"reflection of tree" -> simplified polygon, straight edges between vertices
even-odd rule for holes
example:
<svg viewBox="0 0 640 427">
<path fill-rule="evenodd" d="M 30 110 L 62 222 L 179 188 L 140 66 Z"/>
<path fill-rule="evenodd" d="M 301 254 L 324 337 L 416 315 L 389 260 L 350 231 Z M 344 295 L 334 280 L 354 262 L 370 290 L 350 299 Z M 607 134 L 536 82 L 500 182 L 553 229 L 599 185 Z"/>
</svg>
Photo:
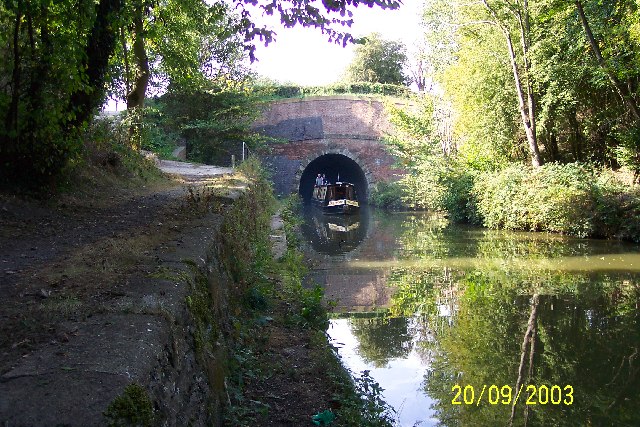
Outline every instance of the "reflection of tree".
<svg viewBox="0 0 640 427">
<path fill-rule="evenodd" d="M 637 282 L 614 280 L 606 276 L 591 277 L 590 291 L 556 295 L 548 293 L 557 283 L 559 289 L 566 289 L 567 278 L 562 275 L 544 277 L 546 294 L 530 296 L 520 294 L 519 281 L 533 282 L 533 277 L 523 277 L 520 281 L 515 275 L 496 281 L 497 276 L 478 274 L 465 278 L 464 291 L 458 302 L 459 308 L 452 326 L 443 330 L 437 341 L 439 347 L 431 371 L 425 380 L 426 391 L 439 402 L 433 406 L 442 425 L 505 425 L 512 418 L 514 425 L 542 426 L 553 425 L 640 425 L 640 383 L 638 371 L 640 364 L 636 358 L 640 341 L 640 322 L 637 306 L 640 301 L 640 288 Z M 523 385 L 523 393 L 515 409 L 508 405 L 489 405 L 485 394 L 480 405 L 451 405 L 453 384 L 474 385 L 477 400 L 483 385 L 510 385 L 515 390 Z M 573 405 L 525 405 L 528 384 L 562 387 L 569 385 L 573 388 Z"/>
<path fill-rule="evenodd" d="M 524 335 L 524 339 L 521 348 L 521 352 L 520 363 L 518 369 L 518 375 L 514 389 L 515 390 L 520 390 L 523 385 L 524 375 L 524 371 L 526 364 L 525 358 L 529 349 L 529 353 L 527 381 L 530 382 L 532 376 L 534 364 L 535 348 L 537 329 L 537 316 L 539 301 L 539 294 L 534 294 L 531 299 L 531 307 L 529 319 L 527 323 L 527 328 Z M 517 404 L 512 405 L 511 416 L 508 424 L 512 427 L 515 416 Z M 529 406 L 525 404 L 525 426 L 527 423 L 529 412 L 528 413 Z"/>
<path fill-rule="evenodd" d="M 408 327 L 408 320 L 404 318 L 377 317 L 373 318 L 354 318 L 350 320 L 350 324 L 353 335 L 358 339 L 358 352 L 365 361 L 369 363 L 373 363 L 376 367 L 386 367 L 390 359 L 406 357 L 410 352 L 412 348 L 412 336 L 409 332 Z"/>
<path fill-rule="evenodd" d="M 403 223 L 403 230 L 400 238 L 403 248 L 404 256 L 414 259 L 444 259 L 448 257 L 465 256 L 473 256 L 475 252 L 475 241 L 468 239 L 468 235 L 465 229 L 453 228 L 446 228 L 448 222 L 442 218 L 422 216 L 408 216 Z"/>
<path fill-rule="evenodd" d="M 559 425 L 640 425 L 640 329 L 640 286 L 638 277 L 631 274 L 560 272 L 533 268 L 528 260 L 605 253 L 611 249 L 606 244 L 568 241 L 564 237 L 539 234 L 494 232 L 463 229 L 458 231 L 431 224 L 429 219 L 409 216 L 403 224 L 401 240 L 404 248 L 397 257 L 411 259 L 413 267 L 396 268 L 391 272 L 389 283 L 395 290 L 390 309 L 391 315 L 411 317 L 417 324 L 410 327 L 416 334 L 414 340 L 431 367 L 425 379 L 425 389 L 436 402 L 433 408 L 442 425 L 488 426 L 508 424 L 534 426 Z M 474 386 L 477 399 L 484 385 L 509 386 L 513 389 L 524 387 L 518 405 L 489 405 L 487 393 L 479 405 L 452 405 L 454 384 Z M 561 388 L 563 402 L 566 397 L 565 385 L 573 388 L 573 404 L 525 405 L 528 384 Z M 477 262 L 465 268 L 453 269 L 444 261 L 437 267 L 417 268 L 415 260 L 449 259 L 456 257 L 477 257 Z M 499 261 L 482 264 L 482 259 Z"/>
<path fill-rule="evenodd" d="M 387 282 L 389 286 L 395 289 L 394 295 L 392 297 L 390 311 L 393 316 L 413 316 L 414 314 L 427 315 L 436 313 L 437 309 L 434 296 L 437 294 L 438 284 L 446 281 L 446 278 L 441 278 L 441 271 L 424 271 L 406 268 L 392 270 L 391 274 Z"/>
</svg>

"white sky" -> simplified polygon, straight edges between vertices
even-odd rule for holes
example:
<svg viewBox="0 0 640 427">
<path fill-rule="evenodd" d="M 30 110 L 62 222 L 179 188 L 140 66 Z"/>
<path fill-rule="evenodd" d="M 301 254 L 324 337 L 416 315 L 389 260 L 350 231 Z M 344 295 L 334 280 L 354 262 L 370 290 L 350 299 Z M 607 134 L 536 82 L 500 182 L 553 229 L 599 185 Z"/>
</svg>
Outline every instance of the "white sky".
<svg viewBox="0 0 640 427">
<path fill-rule="evenodd" d="M 258 61 L 251 67 L 261 75 L 284 83 L 289 82 L 304 85 L 321 85 L 337 82 L 354 55 L 354 44 L 344 48 L 340 45 L 329 43 L 326 36 L 316 29 L 298 27 L 287 29 L 280 27 L 279 18 L 269 17 L 260 18 L 256 12 L 252 18 L 260 22 L 264 22 L 277 32 L 276 41 L 271 43 L 267 47 L 258 43 L 256 54 Z M 404 4 L 398 10 L 385 10 L 363 6 L 354 9 L 354 22 L 351 28 L 344 27 L 356 37 L 361 37 L 377 31 L 386 39 L 404 42 L 410 53 L 421 36 L 420 21 L 422 0 L 404 0 Z"/>
</svg>

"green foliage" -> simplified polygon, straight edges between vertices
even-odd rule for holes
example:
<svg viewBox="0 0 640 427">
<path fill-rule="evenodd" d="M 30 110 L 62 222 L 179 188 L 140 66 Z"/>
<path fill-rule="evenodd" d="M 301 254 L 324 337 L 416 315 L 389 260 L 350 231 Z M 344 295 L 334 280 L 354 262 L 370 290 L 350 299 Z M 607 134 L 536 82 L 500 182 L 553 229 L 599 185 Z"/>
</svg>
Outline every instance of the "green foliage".
<svg viewBox="0 0 640 427">
<path fill-rule="evenodd" d="M 530 275 L 500 275 L 477 271 L 458 283 L 457 310 L 449 325 L 442 328 L 435 351 L 436 356 L 425 382 L 427 392 L 438 401 L 434 407 L 442 425 L 493 425 L 500 420 L 508 419 L 512 407 L 504 405 L 464 405 L 457 407 L 451 404 L 453 384 L 505 384 L 514 386 L 518 371 L 522 342 L 528 320 L 534 307 L 537 312 L 535 346 L 526 383 L 548 386 L 570 384 L 575 392 L 573 405 L 528 407 L 531 425 L 556 425 L 593 423 L 610 425 L 632 424 L 637 415 L 633 409 L 638 399 L 637 392 L 625 391 L 626 400 L 613 411 L 607 408 L 620 394 L 620 384 L 631 384 L 629 374 L 612 375 L 611 365 L 626 364 L 627 355 L 631 352 L 637 329 L 628 325 L 634 322 L 625 311 L 638 292 L 637 284 L 627 286 L 628 282 L 600 276 L 597 284 L 585 277 L 553 273 L 543 278 L 550 287 L 538 295 L 540 301 L 530 298 L 541 280 L 533 271 Z M 522 419 L 522 406 L 516 407 L 516 421 Z M 522 281 L 533 284 L 533 289 L 522 290 Z M 570 289 L 563 288 L 562 282 L 575 284 Z M 552 290 L 554 285 L 559 285 L 557 294 Z M 528 356 L 525 360 L 525 373 L 528 366 Z"/>
<path fill-rule="evenodd" d="M 623 166 L 625 166 L 634 173 L 634 179 L 637 183 L 640 179 L 640 123 L 636 127 L 625 130 L 619 134 L 621 145 L 616 149 L 617 161 Z"/>
<path fill-rule="evenodd" d="M 299 233 L 299 227 L 303 222 L 301 215 L 303 204 L 301 196 L 297 193 L 290 195 L 283 200 L 281 206 L 281 216 L 283 220 L 287 242 L 287 247 L 290 249 L 294 249 L 299 247 L 300 240 Z"/>
<path fill-rule="evenodd" d="M 111 59 L 109 92 L 112 97 L 126 100 L 140 84 L 149 84 L 153 87 L 167 86 L 173 91 L 200 91 L 208 89 L 212 81 L 242 82 L 247 76 L 248 72 L 241 62 L 245 59 L 244 44 L 239 33 L 239 19 L 225 3 L 210 4 L 200 0 L 188 0 L 184 1 L 169 0 L 157 3 L 134 1 L 126 3 L 119 22 L 119 42 Z M 149 81 L 141 83 L 142 63 L 149 67 Z M 132 23 L 141 18 L 146 31 L 139 33 L 139 29 Z"/>
<path fill-rule="evenodd" d="M 592 217 L 595 209 L 595 189 L 593 185 L 595 178 L 595 172 L 579 164 L 547 164 L 538 170 L 534 170 L 517 166 L 512 166 L 500 172 L 486 176 L 478 182 L 477 192 L 479 200 L 478 206 L 486 226 L 513 229 L 527 229 L 533 231 L 549 231 L 560 232 L 584 237 L 593 233 Z"/>
<path fill-rule="evenodd" d="M 135 383 L 130 383 L 124 390 L 122 394 L 114 399 L 109 405 L 104 414 L 110 427 L 148 427 L 152 425 L 154 420 L 152 403 L 145 389 L 141 386 Z"/>
<path fill-rule="evenodd" d="M 600 172 L 596 184 L 597 188 L 596 203 L 596 216 L 594 220 L 596 236 L 601 237 L 613 237 L 624 240 L 640 242 L 640 191 L 636 188 L 629 188 L 629 186 L 623 183 L 610 172 Z"/>
<path fill-rule="evenodd" d="M 457 163 L 455 163 L 444 173 L 440 177 L 444 191 L 440 200 L 440 210 L 447 213 L 449 219 L 458 223 L 481 224 L 481 220 L 478 214 L 477 207 L 477 198 L 473 191 L 474 186 L 477 175 L 475 171 Z"/>
<path fill-rule="evenodd" d="M 453 124 L 459 159 L 477 169 L 500 169 L 512 161 L 523 161 L 528 158 L 528 148 L 523 130 L 505 35 L 509 34 L 513 43 L 524 92 L 530 89 L 538 143 L 545 161 L 558 162 L 593 162 L 615 168 L 621 163 L 634 169 L 638 151 L 636 130 L 640 119 L 630 105 L 637 106 L 640 93 L 640 77 L 638 33 L 638 3 L 634 0 L 607 2 L 588 0 L 578 2 L 583 6 L 588 24 L 602 53 L 602 60 L 597 59 L 577 12 L 576 3 L 547 0 L 509 5 L 502 1 L 475 2 L 432 0 L 425 3 L 424 23 L 427 28 L 438 32 L 424 37 L 432 52 L 430 60 L 434 70 L 434 77 L 444 88 L 444 98 L 451 102 L 454 111 Z M 515 16 L 526 21 L 523 41 Z M 525 58 L 519 55 L 522 49 L 527 50 Z M 525 107 L 531 101 L 524 99 Z"/>
<path fill-rule="evenodd" d="M 186 298 L 186 304 L 193 319 L 195 324 L 194 339 L 196 352 L 202 357 L 208 354 L 212 354 L 216 346 L 216 341 L 219 336 L 219 324 L 222 319 L 216 319 L 213 307 L 214 306 L 207 276 L 198 269 L 197 265 L 194 263 L 190 265 L 194 279 L 191 284 L 192 287 L 191 292 Z"/>
<path fill-rule="evenodd" d="M 396 182 L 380 182 L 371 190 L 368 201 L 369 204 L 374 206 L 392 210 L 401 209 L 405 206 L 402 199 L 407 197 L 403 195 L 404 189 L 401 185 Z"/>
<path fill-rule="evenodd" d="M 97 117 L 82 135 L 82 145 L 83 149 L 81 155 L 68 166 L 68 173 L 62 176 L 61 188 L 63 191 L 70 186 L 84 185 L 88 181 L 92 181 L 104 178 L 101 174 L 108 173 L 114 177 L 121 177 L 127 180 L 118 185 L 139 185 L 149 180 L 161 179 L 162 174 L 157 168 L 153 160 L 146 158 L 138 151 L 132 148 L 129 143 L 129 127 L 126 121 L 114 115 L 114 117 Z"/>
<path fill-rule="evenodd" d="M 521 133 L 515 93 L 513 86 L 513 77 L 504 52 L 504 40 L 498 30 L 489 26 L 483 27 L 473 27 L 473 31 L 463 32 L 458 38 L 461 44 L 456 56 L 456 61 L 444 69 L 440 79 L 444 86 L 447 99 L 451 101 L 453 109 L 456 113 L 453 130 L 457 140 L 458 156 L 461 161 L 478 169 L 494 168 L 525 155 L 519 140 Z"/>
<path fill-rule="evenodd" d="M 334 348 L 329 345 L 324 331 L 318 331 L 313 337 L 312 344 L 316 351 L 313 355 L 317 362 L 323 369 L 330 382 L 334 387 L 334 400 L 341 403 L 336 410 L 337 417 L 335 422 L 337 426 L 349 427 L 353 426 L 372 427 L 392 427 L 397 425 L 394 418 L 395 412 L 382 398 L 383 388 L 370 376 L 368 371 L 357 373 L 350 372 L 342 365 Z"/>
<path fill-rule="evenodd" d="M 417 343 L 415 350 L 429 369 L 425 377 L 425 390 L 434 401 L 432 408 L 439 423 L 446 426 L 473 425 L 500 425 L 510 418 L 511 405 L 466 405 L 451 405 L 454 384 L 475 386 L 475 399 L 479 398 L 482 388 L 474 384 L 487 384 L 484 400 L 491 384 L 514 386 L 517 378 L 523 338 L 532 309 L 532 294 L 538 294 L 535 346 L 531 369 L 527 370 L 530 352 L 525 354 L 525 384 L 574 386 L 574 405 L 528 406 L 529 425 L 579 425 L 593 423 L 605 425 L 636 424 L 638 399 L 637 376 L 628 369 L 629 355 L 634 354 L 638 334 L 636 308 L 640 287 L 635 273 L 627 270 L 629 262 L 601 272 L 591 264 L 602 255 L 626 252 L 631 248 L 603 242 L 583 242 L 554 235 L 493 232 L 450 226 L 421 214 L 403 216 L 400 238 L 401 248 L 396 253 L 387 285 L 395 290 L 390 302 L 389 312 L 395 316 L 406 316 L 411 325 L 410 338 Z M 361 354 L 385 359 L 385 340 L 391 341 L 403 333 L 402 329 L 390 328 L 390 336 L 384 336 L 378 329 L 382 321 L 364 339 L 370 349 L 358 349 Z M 521 425 L 525 405 L 520 400 L 513 425 Z M 611 176 L 602 174 L 599 179 L 615 186 Z"/>
<path fill-rule="evenodd" d="M 3 83 L 0 92 L 0 186 L 33 190 L 43 187 L 54 188 L 70 161 L 75 161 L 81 151 L 80 136 L 86 123 L 101 101 L 103 82 L 99 79 L 107 64 L 96 44 L 108 50 L 115 40 L 102 32 L 114 18 L 119 2 L 103 2 L 99 5 L 92 1 L 61 1 L 55 3 L 36 1 L 32 2 L 1 2 L 0 7 L 0 25 L 3 29 L 0 39 L 0 79 Z"/>
<path fill-rule="evenodd" d="M 360 5 L 395 9 L 401 4 L 396 0 L 324 3 L 318 8 L 310 1 L 259 1 L 239 0 L 230 5 L 220 2 L 211 5 L 201 0 L 151 2 L 146 0 L 126 2 L 119 0 L 5 1 L 0 4 L 0 27 L 4 29 L 0 35 L 0 83 L 0 121 L 0 186 L 18 191 L 23 188 L 55 187 L 61 173 L 80 153 L 80 135 L 104 101 L 106 88 L 113 96 L 126 97 L 130 107 L 143 106 L 149 81 L 157 87 L 210 89 L 208 79 L 227 82 L 242 80 L 247 74 L 240 63 L 246 50 L 253 61 L 256 36 L 266 43 L 273 41 L 274 31 L 255 25 L 244 5 L 253 4 L 268 14 L 278 13 L 286 27 L 299 25 L 319 28 L 332 41 L 346 44 L 355 40 L 351 35 L 335 28 L 351 24 L 351 9 Z M 213 131 L 219 134 L 231 130 L 232 119 Z M 206 123 L 205 127 L 212 130 L 212 123 Z M 140 143 L 134 139 L 135 149 Z M 232 8 L 239 9 L 237 16 Z"/>
<path fill-rule="evenodd" d="M 349 325 L 353 335 L 357 338 L 358 342 L 357 353 L 362 357 L 365 362 L 373 364 L 377 368 L 387 368 L 390 360 L 400 358 L 406 358 L 411 350 L 412 344 L 412 339 L 408 329 L 407 319 L 403 317 L 375 316 L 370 317 L 356 318 L 349 319 Z"/>
<path fill-rule="evenodd" d="M 312 96 L 347 95 L 374 95 L 391 96 L 404 98 L 408 98 L 412 96 L 411 90 L 403 85 L 363 82 L 341 82 L 323 86 L 305 86 L 269 83 L 266 84 L 257 82 L 253 88 L 254 91 L 261 99 L 266 100 Z"/>
<path fill-rule="evenodd" d="M 221 231 L 222 246 L 224 251 L 223 258 L 226 263 L 226 269 L 231 275 L 234 281 L 240 284 L 238 291 L 242 294 L 248 290 L 250 286 L 263 282 L 265 278 L 265 272 L 271 261 L 269 233 L 270 229 L 270 221 L 275 205 L 275 201 L 270 184 L 266 178 L 265 172 L 257 160 L 251 159 L 242 164 L 241 172 L 252 182 L 249 190 L 245 191 L 234 203 L 232 208 L 226 215 L 227 219 L 222 226 Z"/>
<path fill-rule="evenodd" d="M 370 427 L 387 427 L 393 425 L 395 412 L 393 408 L 388 405 L 384 400 L 382 394 L 383 390 L 377 382 L 369 375 L 369 371 L 364 370 L 359 377 L 355 377 L 355 386 L 356 392 L 359 396 L 362 402 L 361 418 L 359 426 Z"/>
<path fill-rule="evenodd" d="M 356 46 L 354 58 L 346 71 L 345 80 L 352 82 L 365 82 L 402 85 L 406 85 L 409 80 L 405 75 L 403 69 L 407 61 L 406 50 L 405 46 L 401 42 L 383 40 L 379 33 L 372 33 L 361 40 L 361 44 Z"/>
<path fill-rule="evenodd" d="M 156 117 L 156 129 L 161 130 L 170 138 L 180 138 L 185 139 L 189 148 L 188 153 L 190 160 L 213 164 L 228 164 L 233 153 L 239 158 L 243 140 L 252 150 L 264 140 L 258 134 L 251 131 L 251 126 L 258 114 L 255 97 L 249 91 L 232 89 L 228 90 L 218 89 L 204 92 L 170 92 L 157 99 L 154 103 L 159 113 Z"/>
<path fill-rule="evenodd" d="M 424 96 L 420 101 L 418 112 L 407 111 L 391 105 L 387 105 L 391 123 L 394 125 L 394 133 L 388 136 L 386 142 L 393 154 L 400 158 L 400 163 L 408 172 L 398 183 L 391 186 L 382 186 L 381 192 L 374 191 L 373 196 L 374 203 L 396 205 L 398 197 L 405 206 L 414 209 L 424 209 L 446 213 L 454 222 L 465 222 L 478 223 L 474 196 L 472 192 L 475 171 L 467 164 L 453 155 L 449 147 L 437 133 L 434 115 L 434 102 L 432 98 Z M 401 190 L 394 192 L 396 186 Z"/>
<path fill-rule="evenodd" d="M 636 240 L 640 237 L 635 232 L 637 221 L 639 195 L 635 192 L 623 189 L 619 182 L 616 186 L 614 178 L 600 179 L 603 175 L 592 168 L 579 164 L 562 164 L 550 163 L 538 169 L 532 169 L 515 165 L 498 172 L 482 174 L 476 181 L 474 188 L 479 213 L 483 219 L 484 225 L 489 227 L 538 231 L 551 231 L 583 237 L 591 236 L 614 237 Z"/>
</svg>

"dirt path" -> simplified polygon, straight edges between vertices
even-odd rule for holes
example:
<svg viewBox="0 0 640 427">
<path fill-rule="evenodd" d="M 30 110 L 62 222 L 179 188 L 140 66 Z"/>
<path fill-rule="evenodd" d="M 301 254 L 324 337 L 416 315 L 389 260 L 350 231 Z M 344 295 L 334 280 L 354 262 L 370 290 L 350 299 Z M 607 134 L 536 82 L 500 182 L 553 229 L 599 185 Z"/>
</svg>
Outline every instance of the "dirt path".
<svg viewBox="0 0 640 427">
<path fill-rule="evenodd" d="M 210 184 L 219 178 L 221 187 L 238 187 L 225 169 L 206 169 L 206 173 L 190 164 L 179 168 L 174 164 L 169 171 L 174 175 L 185 173 L 176 180 L 134 189 L 101 188 L 87 197 L 65 196 L 45 202 L 14 196 L 0 195 L 0 342 L 0 425 L 104 425 L 102 412 L 119 391 L 132 380 L 147 377 L 154 366 L 168 364 L 175 350 L 165 349 L 168 342 L 166 317 L 174 318 L 185 315 L 184 299 L 188 291 L 159 278 L 165 266 L 178 265 L 185 259 L 201 259 L 220 219 L 216 212 L 200 211 L 195 199 L 201 196 L 199 184 L 205 181 Z M 188 384 L 195 399 L 206 395 L 207 387 L 194 387 L 189 370 L 170 365 L 166 372 L 173 372 L 174 382 Z M 181 402 L 176 402 L 176 414 L 186 406 Z"/>
</svg>

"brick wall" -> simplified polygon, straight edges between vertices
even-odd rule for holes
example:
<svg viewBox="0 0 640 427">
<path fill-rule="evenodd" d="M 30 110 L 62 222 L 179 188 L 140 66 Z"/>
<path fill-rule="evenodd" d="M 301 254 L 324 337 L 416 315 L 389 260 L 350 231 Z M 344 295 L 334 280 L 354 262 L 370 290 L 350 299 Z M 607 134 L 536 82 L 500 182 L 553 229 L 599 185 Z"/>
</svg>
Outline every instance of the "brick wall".
<svg viewBox="0 0 640 427">
<path fill-rule="evenodd" d="M 381 139 L 393 130 L 382 102 L 373 98 L 362 98 L 342 96 L 331 96 L 275 101 L 265 105 L 261 116 L 255 123 L 254 127 L 262 133 L 288 141 L 284 143 L 272 144 L 269 153 L 262 153 L 263 158 L 274 176 L 275 190 L 280 194 L 296 191 L 302 171 L 314 159 L 326 153 L 344 154 L 359 164 L 366 176 L 369 186 L 378 182 L 396 180 L 403 171 L 394 167 L 395 159 L 387 150 Z"/>
</svg>

